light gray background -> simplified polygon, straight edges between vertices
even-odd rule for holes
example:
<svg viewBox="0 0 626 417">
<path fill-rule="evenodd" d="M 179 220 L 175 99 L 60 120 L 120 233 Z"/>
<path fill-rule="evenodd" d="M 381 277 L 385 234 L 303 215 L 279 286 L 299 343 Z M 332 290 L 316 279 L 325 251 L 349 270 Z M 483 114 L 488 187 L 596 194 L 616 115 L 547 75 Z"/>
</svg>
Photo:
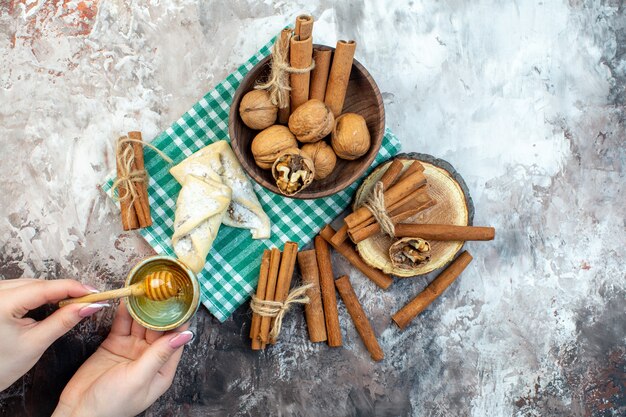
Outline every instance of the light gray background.
<svg viewBox="0 0 626 417">
<path fill-rule="evenodd" d="M 95 187 L 114 166 L 112 142 L 122 132 L 139 128 L 149 140 L 167 127 L 210 89 L 302 11 L 316 16 L 315 41 L 332 45 L 339 39 L 357 39 L 357 57 L 374 76 L 384 97 L 388 126 L 401 138 L 404 151 L 420 151 L 448 160 L 465 177 L 476 207 L 475 223 L 495 226 L 499 232 L 494 242 L 467 244 L 475 260 L 457 282 L 402 333 L 390 322 L 388 317 L 422 289 L 431 277 L 398 281 L 384 293 L 336 257 L 336 272 L 349 272 L 387 357 L 381 364 L 372 363 L 342 305 L 340 311 L 345 347 L 338 350 L 308 343 L 301 312 L 291 314 L 279 344 L 258 355 L 249 351 L 247 308 L 222 325 L 201 309 L 193 327 L 198 337 L 186 350 L 174 387 L 144 415 L 444 416 L 614 416 L 626 414 L 625 221 L 626 20 L 622 1 L 309 1 L 201 1 L 185 0 L 54 2 L 5 0 L 0 5 L 0 277 L 73 277 L 101 288 L 118 286 L 131 265 L 152 252 L 136 233 L 122 233 L 117 209 Z M 108 332 L 112 312 L 103 312 L 54 345 L 32 372 L 0 396 L 0 415 L 48 415 L 65 381 Z"/>
</svg>

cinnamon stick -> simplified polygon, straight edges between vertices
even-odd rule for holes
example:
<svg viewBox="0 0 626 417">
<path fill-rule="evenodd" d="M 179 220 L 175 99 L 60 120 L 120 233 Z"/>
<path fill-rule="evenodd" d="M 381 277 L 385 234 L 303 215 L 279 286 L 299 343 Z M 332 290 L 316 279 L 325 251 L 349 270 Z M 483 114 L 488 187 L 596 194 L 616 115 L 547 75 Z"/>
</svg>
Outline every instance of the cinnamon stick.
<svg viewBox="0 0 626 417">
<path fill-rule="evenodd" d="M 427 186 L 423 186 L 410 195 L 408 201 L 401 200 L 397 203 L 395 203 L 387 210 L 390 216 L 394 226 L 403 221 L 436 204 L 436 201 L 430 197 L 427 191 Z M 381 230 L 380 224 L 373 218 L 353 228 L 348 230 L 348 235 L 354 243 L 358 243 L 380 232 Z"/>
<path fill-rule="evenodd" d="M 402 180 L 406 179 L 410 175 L 418 171 L 422 172 L 424 168 L 418 161 L 414 161 L 403 173 L 404 165 L 400 159 L 394 159 L 383 175 L 381 177 L 379 181 L 383 184 L 383 190 L 387 190 L 391 186 Z M 423 199 L 422 194 L 427 191 L 424 185 L 416 190 L 394 203 L 388 206 L 388 211 L 392 214 L 399 214 L 400 212 L 393 212 L 397 207 L 415 199 Z M 348 236 L 348 226 L 344 224 L 332 238 L 332 243 L 337 245 L 344 241 Z M 365 221 L 353 227 L 352 229 L 360 229 L 377 222 L 373 216 Z M 434 205 L 434 200 L 431 200 L 431 205 Z M 410 210 L 410 208 L 406 208 L 404 211 Z M 427 195 L 427 199 L 431 199 Z"/>
<path fill-rule="evenodd" d="M 359 229 L 355 229 L 355 231 L 349 230 L 348 233 L 352 241 L 356 244 L 380 232 L 381 228 L 379 223 L 377 222 Z M 391 215 L 391 219 L 395 226 L 400 222 L 407 219 L 436 204 L 435 200 L 431 199 L 418 207 L 401 211 L 397 214 Z"/>
<path fill-rule="evenodd" d="M 378 286 L 383 289 L 387 289 L 394 280 L 387 274 L 366 264 L 356 252 L 352 245 L 349 242 L 345 241 L 338 245 L 334 245 L 331 241 L 332 236 L 336 233 L 330 225 L 326 225 L 320 232 L 320 236 L 324 238 L 336 250 L 354 266 L 358 269 Z"/>
<path fill-rule="evenodd" d="M 272 248 L 270 255 L 270 262 L 264 300 L 274 300 L 281 257 L 281 252 L 276 248 Z M 262 349 L 264 346 L 269 340 L 268 336 L 271 322 L 271 317 L 262 316 L 260 326 L 259 339 L 262 343 Z"/>
<path fill-rule="evenodd" d="M 281 30 L 279 41 L 279 47 L 281 51 L 281 55 L 285 57 L 289 57 L 290 40 L 292 36 L 292 30 L 288 28 Z M 290 101 L 287 90 L 286 95 L 286 103 L 285 107 L 279 107 L 278 112 L 278 123 L 285 125 L 288 123 L 290 112 Z M 285 73 L 283 82 L 284 82 L 288 88 L 290 84 L 289 76 Z"/>
<path fill-rule="evenodd" d="M 344 225 L 334 234 L 330 240 L 330 243 L 334 245 L 339 245 L 343 242 L 348 238 L 348 229 L 349 231 L 348 225 L 344 223 Z"/>
<path fill-rule="evenodd" d="M 426 240 L 443 241 L 482 241 L 493 240 L 495 236 L 495 228 L 491 227 L 462 226 L 452 225 L 424 224 L 398 223 L 395 228 L 395 233 L 397 237 L 419 237 Z"/>
<path fill-rule="evenodd" d="M 300 15 L 296 18 L 294 34 L 300 37 L 300 39 L 305 40 L 311 37 L 312 33 L 313 26 L 314 20 L 312 15 Z"/>
<path fill-rule="evenodd" d="M 379 361 L 384 358 L 384 354 L 380 346 L 377 341 L 376 336 L 355 293 L 348 276 L 344 275 L 335 281 L 335 285 L 358 332 L 364 344 L 372 357 L 375 361 Z"/>
<path fill-rule="evenodd" d="M 310 67 L 312 63 L 312 38 L 302 39 L 297 36 L 292 36 L 290 46 L 290 66 L 297 69 L 304 69 Z M 307 101 L 309 96 L 310 72 L 309 71 L 302 73 L 290 73 L 291 93 L 291 112 L 295 111 L 299 106 Z"/>
<path fill-rule="evenodd" d="M 394 159 L 385 172 L 381 177 L 379 181 L 383 184 L 383 190 L 388 189 L 391 185 L 395 183 L 401 172 L 404 167 L 402 161 L 398 159 Z M 338 245 L 347 239 L 348 235 L 348 227 L 345 223 L 331 239 L 332 244 Z M 356 230 L 369 225 L 375 223 L 375 219 L 373 217 L 368 220 L 356 226 Z M 389 207 L 390 212 L 393 207 Z"/>
<path fill-rule="evenodd" d="M 127 231 L 139 228 L 139 223 L 134 205 L 132 202 L 132 196 L 129 189 L 126 186 L 127 182 L 121 182 L 118 186 L 118 196 L 120 205 L 123 230 Z M 125 168 L 122 160 L 122 156 L 127 148 L 131 146 L 128 142 L 120 145 L 119 142 L 128 139 L 124 136 L 118 139 L 118 145 L 115 149 L 119 152 L 116 156 L 117 177 L 120 178 L 123 176 L 129 174 L 124 172 L 126 168 Z"/>
<path fill-rule="evenodd" d="M 324 102 L 329 73 L 332 51 L 326 48 L 313 48 L 313 59 L 315 63 L 315 67 L 311 74 L 311 78 L 309 95 L 309 99 L 317 99 Z"/>
<path fill-rule="evenodd" d="M 399 159 L 394 159 L 383 175 L 381 177 L 379 181 L 383 184 L 383 190 L 389 189 L 389 186 L 395 183 L 400 173 L 404 167 L 403 163 Z M 335 244 L 339 244 L 345 240 L 348 236 L 348 227 L 345 223 L 337 232 L 331 241 Z M 367 221 L 358 225 L 357 227 L 361 227 L 375 222 L 375 219 L 372 218 Z M 389 209 L 391 210 L 391 206 Z"/>
<path fill-rule="evenodd" d="M 271 250 L 265 250 L 262 257 L 261 264 L 256 292 L 256 297 L 261 300 L 264 300 L 269 272 L 270 256 Z M 252 350 L 261 350 L 262 344 L 259 338 L 261 321 L 261 316 L 253 312 L 251 324 L 250 337 L 252 340 Z"/>
<path fill-rule="evenodd" d="M 401 181 L 405 179 L 410 175 L 416 172 L 423 172 L 425 168 L 424 167 L 419 161 L 415 160 L 410 164 L 406 170 L 405 169 L 398 178 L 397 181 Z"/>
<path fill-rule="evenodd" d="M 388 211 L 396 214 L 400 211 L 404 211 L 412 207 L 416 207 L 421 205 L 429 201 L 433 200 L 428 193 L 428 189 L 429 185 L 426 184 L 404 197 L 392 204 L 388 207 Z M 375 219 L 371 219 L 371 221 L 375 221 Z"/>
<path fill-rule="evenodd" d="M 390 209 L 390 214 L 393 216 L 398 215 L 407 211 L 411 210 L 418 209 L 422 210 L 436 204 L 436 201 L 429 195 L 427 186 L 424 186 L 417 190 L 424 190 L 420 193 L 416 194 L 414 198 L 401 204 L 395 203 Z"/>
<path fill-rule="evenodd" d="M 275 294 L 274 301 L 283 302 L 286 300 L 289 291 L 297 257 L 298 244 L 294 242 L 286 242 L 284 246 L 278 275 Z"/>
<path fill-rule="evenodd" d="M 314 240 L 314 244 L 319 272 L 319 278 L 324 311 L 327 335 L 327 342 L 330 347 L 338 347 L 342 345 L 342 339 L 338 316 L 337 303 L 335 291 L 334 278 L 332 267 L 330 251 L 327 242 L 320 236 L 316 236 Z"/>
<path fill-rule="evenodd" d="M 388 190 L 389 186 L 395 183 L 404 167 L 404 165 L 400 159 L 394 159 L 381 177 L 379 181 L 383 184 L 383 190 Z"/>
<path fill-rule="evenodd" d="M 302 278 L 303 285 L 311 284 L 313 287 L 306 291 L 310 300 L 305 306 L 305 314 L 310 342 L 321 342 L 327 340 L 327 334 L 321 295 L 318 265 L 315 250 L 309 250 L 298 253 L 297 258 Z"/>
<path fill-rule="evenodd" d="M 132 182 L 136 192 L 136 197 L 133 203 L 137 214 L 138 223 L 140 228 L 144 228 L 152 225 L 151 214 L 147 189 L 148 183 L 147 174 L 144 181 L 138 181 Z M 134 142 L 130 142 L 134 152 L 134 170 L 139 171 L 145 171 L 143 145 L 142 143 Z M 133 140 L 142 141 L 142 137 L 141 132 L 137 131 L 128 132 L 128 137 Z"/>
<path fill-rule="evenodd" d="M 390 206 L 404 197 L 422 186 L 426 183 L 426 178 L 422 172 L 414 172 L 404 179 L 391 186 L 384 194 L 386 207 Z M 373 217 L 371 211 L 366 207 L 361 207 L 345 218 L 344 221 L 350 228 L 352 228 L 365 221 Z"/>
<path fill-rule="evenodd" d="M 418 295 L 406 305 L 392 316 L 392 320 L 398 325 L 400 329 L 404 329 L 410 321 L 418 315 L 440 295 L 446 290 L 449 286 L 464 270 L 471 261 L 472 257 L 466 250 L 462 254 L 457 257 L 455 261 L 451 264 L 436 278 L 427 286 L 425 290 Z"/>
<path fill-rule="evenodd" d="M 331 67 L 324 101 L 332 111 L 335 117 L 338 117 L 342 112 L 343 107 L 350 76 L 356 46 L 356 42 L 352 40 L 346 41 L 340 39 L 337 43 Z"/>
<path fill-rule="evenodd" d="M 278 274 L 275 292 L 274 301 L 283 303 L 286 301 L 290 288 L 298 252 L 298 244 L 294 242 L 286 242 L 284 246 L 281 260 Z M 275 318 L 272 318 L 270 328 L 273 327 Z M 274 344 L 277 341 L 271 338 L 270 343 Z"/>
</svg>

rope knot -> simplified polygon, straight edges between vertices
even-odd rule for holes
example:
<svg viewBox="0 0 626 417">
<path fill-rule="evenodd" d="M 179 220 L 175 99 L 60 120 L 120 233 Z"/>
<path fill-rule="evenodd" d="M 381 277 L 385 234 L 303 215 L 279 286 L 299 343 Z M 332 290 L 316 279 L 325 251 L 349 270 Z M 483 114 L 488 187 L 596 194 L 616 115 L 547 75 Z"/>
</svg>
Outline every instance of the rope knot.
<svg viewBox="0 0 626 417">
<path fill-rule="evenodd" d="M 363 205 L 369 209 L 376 220 L 380 225 L 382 231 L 393 238 L 395 235 L 395 226 L 386 208 L 385 202 L 383 185 L 381 181 L 378 181 L 375 185 L 371 193 Z"/>
<path fill-rule="evenodd" d="M 253 295 L 250 305 L 251 310 L 260 316 L 271 317 L 275 318 L 273 326 L 269 334 L 269 337 L 272 341 L 277 339 L 281 329 L 284 316 L 293 304 L 308 304 L 310 301 L 309 297 L 305 295 L 306 291 L 314 286 L 312 284 L 307 284 L 298 287 L 289 292 L 285 302 L 265 300 L 262 300 Z"/>
<path fill-rule="evenodd" d="M 136 169 L 135 164 L 135 151 L 133 146 L 123 146 L 127 144 L 138 143 L 153 149 L 162 158 L 169 163 L 173 163 L 172 159 L 170 158 L 157 148 L 151 144 L 137 139 L 131 139 L 126 136 L 123 136 L 118 139 L 116 146 L 116 162 L 119 169 L 117 177 L 111 187 L 111 192 L 113 199 L 119 202 L 125 201 L 130 199 L 129 206 L 133 205 L 138 196 L 136 188 L 133 183 L 148 182 L 148 175 L 146 169 Z M 124 190 L 123 196 L 120 190 Z M 129 211 L 126 215 L 131 215 Z"/>
<path fill-rule="evenodd" d="M 295 68 L 290 66 L 288 61 L 289 57 L 289 48 L 291 36 L 287 37 L 285 41 L 281 43 L 281 38 L 279 34 L 272 48 L 272 60 L 270 76 L 266 82 L 256 85 L 254 89 L 268 90 L 272 104 L 276 105 L 280 108 L 286 108 L 289 104 L 289 91 L 291 91 L 289 83 L 289 73 L 302 74 L 312 71 L 315 67 L 314 60 L 311 65 L 305 68 Z"/>
<path fill-rule="evenodd" d="M 138 195 L 132 182 L 142 182 L 147 180 L 147 173 L 145 169 L 139 170 L 135 169 L 135 152 L 132 146 L 127 146 L 122 150 L 123 145 L 137 141 L 123 137 L 118 140 L 116 148 L 117 162 L 119 169 L 118 175 L 112 186 L 112 190 L 117 190 L 117 201 L 125 201 L 131 198 L 131 206 Z M 120 188 L 125 190 L 124 195 L 121 195 Z"/>
</svg>

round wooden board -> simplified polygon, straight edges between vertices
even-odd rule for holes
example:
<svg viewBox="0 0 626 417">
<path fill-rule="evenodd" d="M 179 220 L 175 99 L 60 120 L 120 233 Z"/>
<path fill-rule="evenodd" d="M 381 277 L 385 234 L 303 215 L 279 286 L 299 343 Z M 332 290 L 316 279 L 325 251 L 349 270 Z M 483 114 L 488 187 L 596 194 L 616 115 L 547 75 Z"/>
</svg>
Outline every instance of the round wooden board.
<svg viewBox="0 0 626 417">
<path fill-rule="evenodd" d="M 424 167 L 430 194 L 438 203 L 404 222 L 411 222 L 429 224 L 471 225 L 473 221 L 473 204 L 463 180 L 449 163 L 429 155 L 412 153 L 400 155 L 396 158 L 401 159 L 406 167 L 414 160 L 419 160 Z M 388 252 L 393 240 L 388 236 L 381 233 L 357 244 L 357 249 L 360 255 L 368 264 L 385 272 L 400 277 L 409 277 L 426 274 L 445 265 L 454 259 L 463 246 L 464 242 L 444 242 L 430 241 L 431 247 L 431 258 L 429 262 L 417 268 L 410 270 L 394 268 L 389 258 Z M 358 207 L 390 165 L 390 161 L 376 168 L 364 181 L 355 194 L 354 206 Z"/>
</svg>

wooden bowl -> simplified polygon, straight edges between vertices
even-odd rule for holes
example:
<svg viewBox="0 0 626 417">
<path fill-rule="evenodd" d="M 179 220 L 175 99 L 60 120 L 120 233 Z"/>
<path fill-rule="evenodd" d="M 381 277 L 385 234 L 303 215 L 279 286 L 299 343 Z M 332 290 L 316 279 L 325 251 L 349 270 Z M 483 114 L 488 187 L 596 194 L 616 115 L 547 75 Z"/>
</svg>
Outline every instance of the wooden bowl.
<svg viewBox="0 0 626 417">
<path fill-rule="evenodd" d="M 325 197 L 336 193 L 344 189 L 356 181 L 373 162 L 383 140 L 385 122 L 383 101 L 379 90 L 374 80 L 364 67 L 355 59 L 353 63 L 343 109 L 343 113 L 357 113 L 365 118 L 371 137 L 371 146 L 368 152 L 359 159 L 352 161 L 337 159 L 336 167 L 329 176 L 321 180 L 316 180 L 308 187 L 291 198 L 310 199 Z M 262 186 L 276 194 L 280 194 L 270 171 L 262 169 L 256 165 L 251 150 L 251 142 L 260 131 L 251 129 L 244 124 L 239 114 L 239 107 L 242 97 L 248 92 L 252 90 L 257 81 L 266 79 L 270 72 L 271 56 L 268 56 L 253 67 L 242 81 L 236 92 L 231 105 L 229 119 L 229 133 L 233 150 L 244 169 L 251 178 Z M 330 145 L 330 135 L 325 139 Z M 318 44 L 313 47 L 323 47 Z M 334 48 L 324 47 L 334 51 Z"/>
<path fill-rule="evenodd" d="M 429 194 L 436 200 L 437 204 L 404 221 L 426 224 L 472 225 L 474 213 L 473 203 L 466 185 L 463 179 L 449 163 L 425 154 L 411 153 L 396 156 L 403 162 L 406 168 L 414 160 L 419 160 L 425 168 L 424 172 L 429 188 Z M 445 242 L 431 241 L 431 258 L 429 262 L 410 270 L 396 268 L 391 263 L 388 252 L 390 247 L 394 240 L 381 233 L 357 243 L 357 250 L 366 263 L 387 273 L 400 277 L 409 277 L 426 274 L 447 265 L 463 247 L 464 242 L 458 241 Z M 359 206 L 369 194 L 372 188 L 388 168 L 391 162 L 387 162 L 378 166 L 364 181 L 355 194 L 354 205 Z"/>
</svg>

